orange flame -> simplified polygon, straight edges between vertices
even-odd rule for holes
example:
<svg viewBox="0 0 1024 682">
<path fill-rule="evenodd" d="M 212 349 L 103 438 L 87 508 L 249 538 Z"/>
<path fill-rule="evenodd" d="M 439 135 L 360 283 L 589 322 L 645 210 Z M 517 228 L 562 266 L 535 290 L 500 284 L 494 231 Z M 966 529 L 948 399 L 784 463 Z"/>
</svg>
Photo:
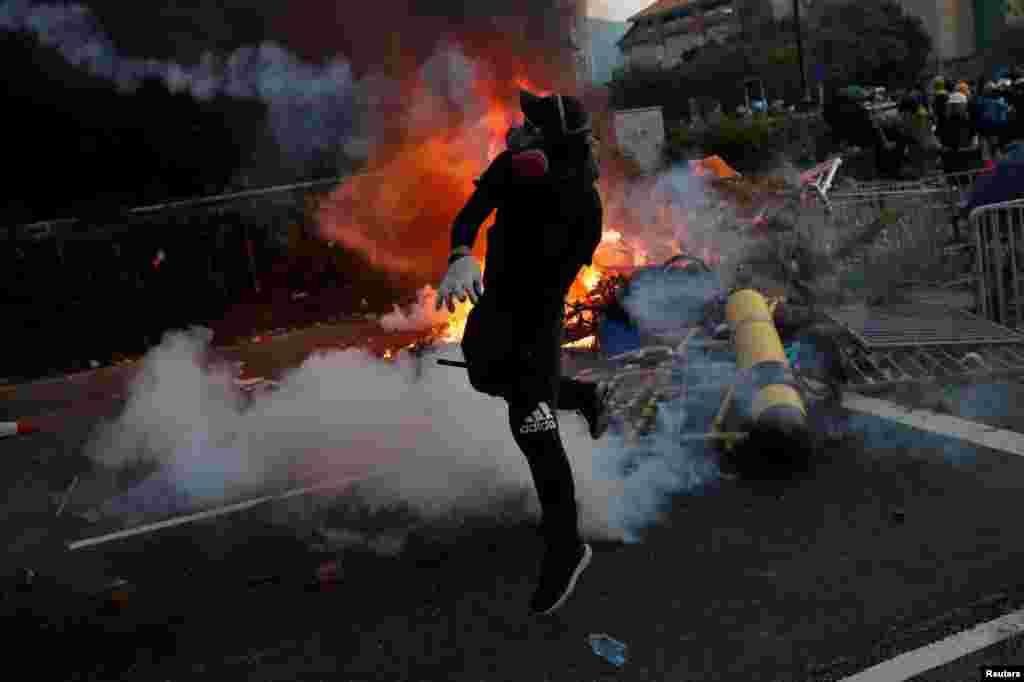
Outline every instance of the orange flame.
<svg viewBox="0 0 1024 682">
<path fill-rule="evenodd" d="M 468 299 L 465 303 L 456 303 L 456 309 L 454 313 L 449 313 L 447 324 L 443 330 L 440 338 L 442 342 L 449 343 L 457 343 L 461 341 L 463 337 L 469 313 L 473 309 L 473 305 Z"/>
<path fill-rule="evenodd" d="M 371 148 L 366 173 L 352 176 L 318 205 L 317 217 L 322 236 L 365 254 L 376 267 L 437 282 L 446 261 L 451 223 L 474 189 L 474 181 L 504 146 L 506 131 L 522 119 L 514 93 L 518 87 L 546 97 L 552 91 L 513 70 L 503 78 L 479 78 L 472 83 L 467 114 L 448 112 L 441 117 L 426 115 L 422 123 L 410 123 L 401 140 Z M 712 264 L 718 260 L 713 234 L 702 240 L 690 239 L 691 216 L 677 203 L 658 195 L 657 183 L 649 178 L 637 178 L 616 170 L 614 154 L 601 152 L 602 177 L 600 184 L 606 227 L 592 265 L 582 268 L 566 297 L 571 304 L 585 299 L 608 272 L 627 272 L 684 252 L 702 256 Z M 433 332 L 433 337 L 452 344 L 461 340 L 472 303 L 459 303 L 442 328 Z M 402 91 L 407 101 L 431 98 L 430 88 L 413 76 Z M 485 251 L 489 222 L 485 224 L 475 252 L 479 258 Z M 614 139 L 606 130 L 603 136 L 594 118 L 598 136 Z"/>
<path fill-rule="evenodd" d="M 526 78 L 521 77 L 514 80 L 517 88 L 528 91 L 541 97 L 546 97 L 552 95 L 551 91 L 540 87 Z"/>
<path fill-rule="evenodd" d="M 596 337 L 592 335 L 580 339 L 576 341 L 563 344 L 562 348 L 571 349 L 590 349 L 594 347 L 596 343 Z"/>
</svg>

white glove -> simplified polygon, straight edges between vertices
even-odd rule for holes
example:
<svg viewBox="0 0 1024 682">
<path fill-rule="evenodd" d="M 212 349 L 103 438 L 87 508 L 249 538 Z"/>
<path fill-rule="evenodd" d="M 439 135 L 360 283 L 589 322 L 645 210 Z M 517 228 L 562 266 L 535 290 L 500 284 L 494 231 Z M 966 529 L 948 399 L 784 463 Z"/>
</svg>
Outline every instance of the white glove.
<svg viewBox="0 0 1024 682">
<path fill-rule="evenodd" d="M 451 264 L 438 289 L 436 305 L 436 310 L 441 310 L 442 306 L 446 301 L 450 313 L 455 313 L 455 300 L 457 296 L 460 302 L 465 302 L 467 298 L 475 305 L 483 293 L 482 273 L 479 263 L 473 255 L 468 255 L 459 258 Z"/>
</svg>

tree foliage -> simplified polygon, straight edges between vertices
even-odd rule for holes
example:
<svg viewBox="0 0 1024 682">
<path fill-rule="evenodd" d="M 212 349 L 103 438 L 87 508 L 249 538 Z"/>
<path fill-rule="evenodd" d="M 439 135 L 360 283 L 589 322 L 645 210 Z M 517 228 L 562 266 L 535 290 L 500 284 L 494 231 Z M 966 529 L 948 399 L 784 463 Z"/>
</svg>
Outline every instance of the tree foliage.
<svg viewBox="0 0 1024 682">
<path fill-rule="evenodd" d="M 1024 65 L 1024 22 L 1017 22 L 1009 25 L 1005 28 L 986 52 L 983 57 L 984 67 L 984 73 L 989 74 L 996 68 L 1004 66 Z"/>
<path fill-rule="evenodd" d="M 891 0 L 858 0 L 854 2 L 826 5 L 813 32 L 812 48 L 819 63 L 825 66 L 827 79 L 839 82 L 858 82 L 892 85 L 908 85 L 915 82 L 926 66 L 933 46 L 932 41 L 920 19 L 908 13 L 899 5 Z"/>
</svg>

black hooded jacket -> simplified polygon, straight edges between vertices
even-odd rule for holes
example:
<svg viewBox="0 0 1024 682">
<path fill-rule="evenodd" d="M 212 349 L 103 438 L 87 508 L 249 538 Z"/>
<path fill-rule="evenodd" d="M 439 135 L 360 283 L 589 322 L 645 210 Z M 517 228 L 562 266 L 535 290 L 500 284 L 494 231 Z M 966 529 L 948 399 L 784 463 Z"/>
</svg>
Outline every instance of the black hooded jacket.
<svg viewBox="0 0 1024 682">
<path fill-rule="evenodd" d="M 500 153 L 476 182 L 477 187 L 453 225 L 453 245 L 471 245 L 480 226 L 493 211 L 498 211 L 489 232 L 484 272 L 484 295 L 470 314 L 462 343 L 472 385 L 483 392 L 508 398 L 515 393 L 548 400 L 556 393 L 565 298 L 582 265 L 589 264 L 601 239 L 603 212 L 593 173 L 586 167 L 590 148 L 584 140 L 553 137 L 545 130 L 545 142 L 534 148 Z"/>
</svg>

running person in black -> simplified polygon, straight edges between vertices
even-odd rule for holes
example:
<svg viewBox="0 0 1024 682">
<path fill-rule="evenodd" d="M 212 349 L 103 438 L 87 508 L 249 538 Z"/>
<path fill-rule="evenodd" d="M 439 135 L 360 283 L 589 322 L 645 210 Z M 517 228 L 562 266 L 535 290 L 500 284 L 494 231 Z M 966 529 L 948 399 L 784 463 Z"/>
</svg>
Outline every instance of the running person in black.
<svg viewBox="0 0 1024 682">
<path fill-rule="evenodd" d="M 592 135 L 589 119 L 578 99 L 568 96 L 539 97 L 524 91 L 519 94 L 525 126 L 509 130 L 508 149 L 498 155 L 476 183 L 477 188 L 454 222 L 448 271 L 438 290 L 437 308 L 446 303 L 453 312 L 455 298 L 476 304 L 468 318 L 462 345 L 471 384 L 477 391 L 502 398 L 508 403 L 511 434 L 528 460 L 542 510 L 541 532 L 546 549 L 530 610 L 547 615 L 563 604 L 592 556 L 579 531 L 573 474 L 560 437 L 554 408 L 582 412 L 596 440 L 605 430 L 605 388 L 561 377 L 561 356 L 565 298 L 582 265 L 589 264 L 601 238 L 602 206 L 595 185 L 599 172 L 591 148 Z M 498 215 L 489 232 L 484 276 L 470 251 L 481 225 L 495 209 Z"/>
</svg>

